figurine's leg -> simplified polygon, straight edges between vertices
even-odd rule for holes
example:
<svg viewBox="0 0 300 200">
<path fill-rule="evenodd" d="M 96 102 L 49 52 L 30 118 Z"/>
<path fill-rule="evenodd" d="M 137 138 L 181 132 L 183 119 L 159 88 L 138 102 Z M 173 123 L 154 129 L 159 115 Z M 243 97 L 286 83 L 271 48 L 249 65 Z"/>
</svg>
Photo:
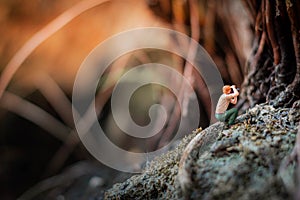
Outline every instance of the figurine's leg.
<svg viewBox="0 0 300 200">
<path fill-rule="evenodd" d="M 236 117 L 237 119 L 238 112 L 237 108 L 233 108 L 231 109 L 227 111 L 226 110 L 225 116 L 225 120 L 227 121 L 228 119 L 228 124 L 230 125 L 234 124 Z"/>
<path fill-rule="evenodd" d="M 225 113 L 223 114 L 215 114 L 216 119 L 221 122 L 225 122 Z"/>
</svg>

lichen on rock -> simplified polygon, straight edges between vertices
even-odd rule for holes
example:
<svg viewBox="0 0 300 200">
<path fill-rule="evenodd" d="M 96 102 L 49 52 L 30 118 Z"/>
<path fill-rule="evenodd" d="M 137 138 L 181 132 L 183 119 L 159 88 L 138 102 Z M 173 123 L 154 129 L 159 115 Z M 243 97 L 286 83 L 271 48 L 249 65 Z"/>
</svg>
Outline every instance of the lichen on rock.
<svg viewBox="0 0 300 200">
<path fill-rule="evenodd" d="M 291 199 L 293 194 L 289 189 L 296 184 L 295 175 L 296 165 L 292 165 L 283 171 L 280 168 L 282 162 L 291 152 L 295 143 L 297 131 L 297 126 L 299 123 L 300 109 L 296 108 L 299 102 L 294 104 L 293 108 L 280 108 L 276 109 L 269 105 L 265 104 L 258 105 L 251 109 L 237 119 L 237 123 L 227 130 L 220 129 L 220 122 L 212 125 L 198 134 L 213 134 L 209 131 L 219 131 L 217 136 L 213 142 L 208 145 L 209 148 L 196 147 L 188 156 L 186 167 L 191 178 L 191 182 L 186 193 L 182 192 L 178 174 L 179 162 L 183 152 L 189 141 L 195 137 L 197 133 L 193 133 L 185 137 L 175 149 L 159 157 L 152 161 L 142 174 L 134 176 L 122 183 L 116 184 L 104 194 L 106 199 L 182 199 L 186 198 L 191 199 Z"/>
</svg>

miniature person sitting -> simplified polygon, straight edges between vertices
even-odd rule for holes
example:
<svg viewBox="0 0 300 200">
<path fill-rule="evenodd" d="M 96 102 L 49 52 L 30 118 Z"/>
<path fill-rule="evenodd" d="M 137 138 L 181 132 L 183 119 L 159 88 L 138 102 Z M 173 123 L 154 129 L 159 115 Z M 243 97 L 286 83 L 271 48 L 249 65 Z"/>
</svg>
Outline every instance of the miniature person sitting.
<svg viewBox="0 0 300 200">
<path fill-rule="evenodd" d="M 223 88 L 223 93 L 220 97 L 217 104 L 216 109 L 215 116 L 219 121 L 227 123 L 227 121 L 229 126 L 233 124 L 234 124 L 236 118 L 238 114 L 238 110 L 236 108 L 232 108 L 228 110 L 227 109 L 230 103 L 235 104 L 237 103 L 237 98 L 239 94 L 239 93 L 237 90 L 235 85 L 229 86 L 230 85 L 225 85 Z M 231 88 L 233 91 L 233 93 L 231 93 Z"/>
</svg>

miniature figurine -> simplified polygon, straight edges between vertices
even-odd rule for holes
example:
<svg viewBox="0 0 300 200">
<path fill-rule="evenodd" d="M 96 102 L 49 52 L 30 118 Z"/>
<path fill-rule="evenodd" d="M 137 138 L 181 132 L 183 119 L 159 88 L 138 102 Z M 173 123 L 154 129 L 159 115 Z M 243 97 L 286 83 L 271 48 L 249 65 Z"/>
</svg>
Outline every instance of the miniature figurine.
<svg viewBox="0 0 300 200">
<path fill-rule="evenodd" d="M 235 104 L 237 103 L 237 98 L 239 95 L 239 93 L 235 85 L 229 86 L 230 85 L 226 85 L 224 86 L 223 87 L 223 93 L 220 97 L 217 104 L 216 109 L 215 116 L 219 121 L 223 122 L 228 123 L 229 126 L 233 124 L 234 124 L 236 118 L 238 114 L 238 109 L 236 108 L 232 108 L 228 110 L 227 109 L 230 103 Z M 233 90 L 233 93 L 230 91 Z"/>
</svg>

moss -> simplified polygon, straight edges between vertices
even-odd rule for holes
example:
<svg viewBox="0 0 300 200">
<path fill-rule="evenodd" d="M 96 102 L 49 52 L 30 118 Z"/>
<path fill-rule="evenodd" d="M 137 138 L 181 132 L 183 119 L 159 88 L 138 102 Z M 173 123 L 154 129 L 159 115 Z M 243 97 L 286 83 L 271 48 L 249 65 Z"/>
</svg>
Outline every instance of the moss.
<svg viewBox="0 0 300 200">
<path fill-rule="evenodd" d="M 287 190 L 281 177 L 279 168 L 282 161 L 291 151 L 294 145 L 297 131 L 297 125 L 299 121 L 299 109 L 292 108 L 276 109 L 268 105 L 259 105 L 249 110 L 246 114 L 238 118 L 239 122 L 227 130 L 220 131 L 220 135 L 208 149 L 203 152 L 198 149 L 193 150 L 189 157 L 189 167 L 192 178 L 192 184 L 189 195 L 190 199 L 292 199 L 291 194 Z M 185 147 L 195 135 L 195 132 L 184 138 L 176 148 L 152 161 L 149 166 L 142 174 L 134 176 L 124 182 L 115 185 L 105 193 L 105 199 L 178 199 L 183 198 L 177 178 L 179 160 Z M 286 174 L 294 174 L 295 166 L 286 169 Z M 295 181 L 291 177 L 289 185 L 295 185 Z M 215 130 L 209 128 L 205 131 Z"/>
<path fill-rule="evenodd" d="M 178 164 L 182 153 L 185 147 L 188 143 L 196 134 L 196 132 L 185 137 L 178 145 L 175 149 L 153 160 L 141 175 L 136 175 L 132 177 L 124 182 L 119 184 L 115 184 L 111 189 L 106 192 L 105 197 L 107 199 L 164 199 L 178 196 L 172 192 L 179 190 L 176 187 L 175 181 L 178 170 Z"/>
</svg>

